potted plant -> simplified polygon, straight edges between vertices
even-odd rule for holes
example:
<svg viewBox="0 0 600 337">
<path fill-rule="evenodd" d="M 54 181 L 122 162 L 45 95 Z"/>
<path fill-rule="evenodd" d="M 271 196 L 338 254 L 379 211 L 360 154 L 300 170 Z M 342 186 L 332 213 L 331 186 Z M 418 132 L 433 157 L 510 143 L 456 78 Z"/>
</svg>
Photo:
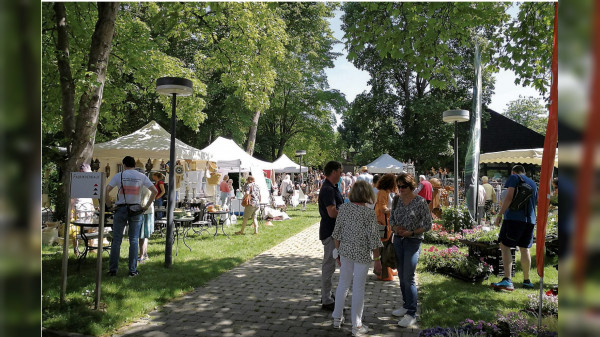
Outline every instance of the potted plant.
<svg viewBox="0 0 600 337">
<path fill-rule="evenodd" d="M 442 212 L 442 216 L 444 227 L 450 231 L 459 232 L 463 229 L 472 227 L 471 218 L 467 208 L 463 206 L 459 206 L 458 208 L 451 207 L 447 207 L 443 208 Z"/>
</svg>

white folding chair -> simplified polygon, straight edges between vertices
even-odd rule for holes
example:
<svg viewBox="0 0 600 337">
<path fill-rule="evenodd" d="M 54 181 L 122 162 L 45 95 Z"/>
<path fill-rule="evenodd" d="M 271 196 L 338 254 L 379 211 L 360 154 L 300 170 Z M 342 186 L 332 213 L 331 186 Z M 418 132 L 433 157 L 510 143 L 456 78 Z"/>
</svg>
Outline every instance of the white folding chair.
<svg viewBox="0 0 600 337">
<path fill-rule="evenodd" d="M 303 210 L 306 210 L 306 205 L 308 201 L 308 197 L 303 193 L 302 189 L 299 189 L 298 201 L 299 205 L 301 202 L 303 205 Z"/>
</svg>

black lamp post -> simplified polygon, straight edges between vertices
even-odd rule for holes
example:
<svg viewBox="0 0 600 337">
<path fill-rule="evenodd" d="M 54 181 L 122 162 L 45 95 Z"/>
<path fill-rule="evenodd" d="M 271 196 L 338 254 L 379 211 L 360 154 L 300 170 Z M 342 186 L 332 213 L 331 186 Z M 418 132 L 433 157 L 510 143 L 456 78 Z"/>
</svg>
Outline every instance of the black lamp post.
<svg viewBox="0 0 600 337">
<path fill-rule="evenodd" d="M 169 192 L 167 208 L 167 231 L 165 249 L 165 265 L 168 269 L 172 264 L 173 227 L 173 214 L 176 203 L 175 196 L 175 151 L 176 129 L 176 96 L 190 96 L 193 92 L 193 82 L 185 78 L 169 77 L 163 77 L 156 80 L 157 89 L 158 93 L 172 96 L 171 134 L 170 149 L 169 184 Z"/>
<path fill-rule="evenodd" d="M 458 122 L 465 122 L 470 120 L 469 111 L 465 110 L 448 110 L 443 113 L 443 121 L 447 123 L 454 123 L 454 187 L 454 205 L 455 209 L 458 209 L 458 176 L 459 178 L 458 169 L 458 138 L 457 134 L 458 130 Z"/>
</svg>

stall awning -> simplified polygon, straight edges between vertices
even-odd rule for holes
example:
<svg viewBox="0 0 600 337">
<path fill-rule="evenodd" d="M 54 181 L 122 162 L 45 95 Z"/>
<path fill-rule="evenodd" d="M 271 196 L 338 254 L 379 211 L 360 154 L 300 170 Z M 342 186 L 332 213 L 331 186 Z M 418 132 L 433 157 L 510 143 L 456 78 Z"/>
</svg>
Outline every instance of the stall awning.
<svg viewBox="0 0 600 337">
<path fill-rule="evenodd" d="M 495 152 L 485 153 L 480 154 L 480 163 L 503 163 L 526 164 L 530 164 L 541 165 L 542 161 L 543 148 L 534 148 L 536 149 L 531 149 L 511 150 Z M 555 162 L 554 166 L 558 168 L 558 150 L 557 148 Z"/>
</svg>

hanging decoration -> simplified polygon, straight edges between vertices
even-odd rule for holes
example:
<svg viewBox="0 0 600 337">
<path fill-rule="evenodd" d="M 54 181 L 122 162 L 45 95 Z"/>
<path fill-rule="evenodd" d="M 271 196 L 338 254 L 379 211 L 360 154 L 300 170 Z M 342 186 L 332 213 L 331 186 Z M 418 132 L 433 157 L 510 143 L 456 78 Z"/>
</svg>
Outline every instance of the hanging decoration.
<svg viewBox="0 0 600 337">
<path fill-rule="evenodd" d="M 154 165 L 153 164 L 150 158 L 149 158 L 145 166 L 146 170 L 147 173 L 151 172 Z"/>
</svg>

